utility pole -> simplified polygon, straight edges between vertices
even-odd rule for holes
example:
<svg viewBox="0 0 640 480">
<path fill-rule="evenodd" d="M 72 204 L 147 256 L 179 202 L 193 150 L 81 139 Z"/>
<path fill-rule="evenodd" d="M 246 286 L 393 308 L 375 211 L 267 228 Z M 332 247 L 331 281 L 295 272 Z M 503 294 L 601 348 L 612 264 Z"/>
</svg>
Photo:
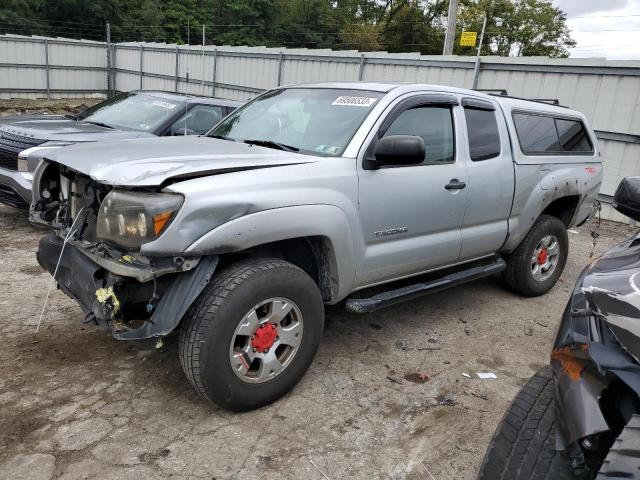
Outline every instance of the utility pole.
<svg viewBox="0 0 640 480">
<path fill-rule="evenodd" d="M 449 4 L 446 33 L 443 51 L 443 55 L 452 55 L 455 38 L 457 16 L 458 6 L 458 0 L 449 0 Z"/>
<path fill-rule="evenodd" d="M 111 46 L 111 38 L 110 25 L 107 21 L 106 26 L 106 45 L 107 67 L 107 97 L 110 97 L 112 93 L 112 69 Z"/>
<path fill-rule="evenodd" d="M 204 90 L 204 80 L 205 72 L 204 74 L 205 66 L 205 26 L 206 25 L 202 24 L 202 56 L 201 63 L 202 67 L 201 86 Z"/>
<path fill-rule="evenodd" d="M 480 61 L 481 50 L 484 36 L 487 22 L 487 17 L 485 16 L 482 27 L 477 53 L 474 69 L 473 83 L 472 88 L 476 90 L 477 86 L 479 77 Z"/>
</svg>

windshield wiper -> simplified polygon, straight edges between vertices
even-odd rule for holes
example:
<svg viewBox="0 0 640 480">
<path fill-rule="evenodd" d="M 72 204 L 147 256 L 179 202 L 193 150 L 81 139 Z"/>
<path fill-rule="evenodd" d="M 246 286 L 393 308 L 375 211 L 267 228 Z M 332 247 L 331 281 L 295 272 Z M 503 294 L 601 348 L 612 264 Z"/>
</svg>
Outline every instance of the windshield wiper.
<svg viewBox="0 0 640 480">
<path fill-rule="evenodd" d="M 112 129 L 114 129 L 115 128 L 111 126 L 104 123 L 100 122 L 91 121 L 83 120 L 84 123 L 92 124 L 98 126 L 107 128 Z"/>
<path fill-rule="evenodd" d="M 79 119 L 79 115 L 65 114 L 64 117 L 73 120 L 78 121 Z"/>
<path fill-rule="evenodd" d="M 208 135 L 209 138 L 214 138 L 226 140 L 232 141 L 236 141 L 235 140 L 226 136 L 218 134 L 213 134 L 215 135 Z"/>
<path fill-rule="evenodd" d="M 247 139 L 242 142 L 252 145 L 264 146 L 264 147 L 277 149 L 292 152 L 298 152 L 300 149 L 296 147 L 277 142 L 269 140 L 259 139 Z"/>
</svg>

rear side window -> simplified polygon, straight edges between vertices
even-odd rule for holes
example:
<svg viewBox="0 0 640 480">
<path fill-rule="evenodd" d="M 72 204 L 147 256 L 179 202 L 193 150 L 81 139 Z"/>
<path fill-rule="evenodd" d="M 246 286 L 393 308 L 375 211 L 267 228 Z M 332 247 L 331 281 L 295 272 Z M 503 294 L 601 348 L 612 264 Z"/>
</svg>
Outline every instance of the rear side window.
<svg viewBox="0 0 640 480">
<path fill-rule="evenodd" d="M 500 155 L 501 148 L 499 132 L 497 122 L 495 115 L 495 111 L 464 107 L 469 143 L 470 156 L 473 161 L 480 161 L 494 158 Z"/>
<path fill-rule="evenodd" d="M 553 118 L 548 116 L 514 113 L 513 117 L 515 123 L 518 136 L 523 153 L 530 154 L 561 153 L 558 136 Z"/>
<path fill-rule="evenodd" d="M 578 121 L 563 119 L 556 119 L 556 124 L 559 136 L 561 149 L 565 152 L 580 152 L 584 153 L 588 152 L 592 152 L 592 146 L 582 123 Z"/>
<path fill-rule="evenodd" d="M 587 154 L 593 153 L 593 147 L 581 121 L 553 117 L 544 115 L 521 113 L 514 113 L 513 117 L 518 137 L 523 153 L 527 155 L 554 154 L 566 153 Z"/>
</svg>

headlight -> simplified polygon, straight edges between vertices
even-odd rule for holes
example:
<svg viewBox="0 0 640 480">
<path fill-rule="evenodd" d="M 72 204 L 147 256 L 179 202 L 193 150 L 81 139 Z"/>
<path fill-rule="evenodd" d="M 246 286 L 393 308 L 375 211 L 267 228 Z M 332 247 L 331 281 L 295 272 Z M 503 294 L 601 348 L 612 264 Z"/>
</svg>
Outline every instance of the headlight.
<svg viewBox="0 0 640 480">
<path fill-rule="evenodd" d="M 107 240 L 124 247 L 131 248 L 138 248 L 143 244 L 156 240 L 169 224 L 181 206 L 184 198 L 178 194 L 155 193 L 142 193 L 117 190 L 112 190 L 104 199 L 101 204 L 97 219 L 97 237 L 103 240 Z"/>
</svg>

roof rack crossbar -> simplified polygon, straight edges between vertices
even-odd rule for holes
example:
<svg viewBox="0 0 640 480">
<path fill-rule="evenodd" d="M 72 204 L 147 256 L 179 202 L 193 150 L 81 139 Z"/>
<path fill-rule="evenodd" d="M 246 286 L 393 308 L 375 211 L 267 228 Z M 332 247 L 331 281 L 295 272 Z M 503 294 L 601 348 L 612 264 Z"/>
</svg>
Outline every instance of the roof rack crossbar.
<svg viewBox="0 0 640 480">
<path fill-rule="evenodd" d="M 545 104 L 552 105 L 564 108 L 570 108 L 566 106 L 561 104 L 558 99 L 533 98 L 528 98 L 513 96 L 506 94 L 499 94 L 488 92 L 489 95 L 496 96 L 513 99 Z"/>
</svg>

